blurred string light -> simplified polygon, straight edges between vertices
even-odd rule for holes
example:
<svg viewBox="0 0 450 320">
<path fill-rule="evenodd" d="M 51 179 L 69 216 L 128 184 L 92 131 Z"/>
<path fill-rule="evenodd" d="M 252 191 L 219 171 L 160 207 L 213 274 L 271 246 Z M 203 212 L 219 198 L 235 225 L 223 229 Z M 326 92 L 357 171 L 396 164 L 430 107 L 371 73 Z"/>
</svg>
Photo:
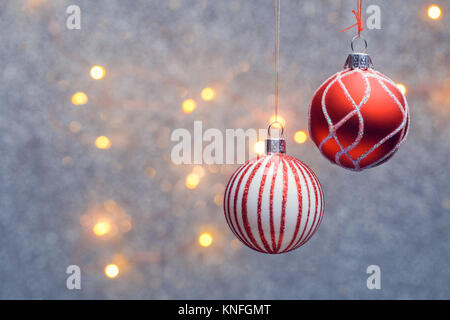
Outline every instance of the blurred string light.
<svg viewBox="0 0 450 320">
<path fill-rule="evenodd" d="M 265 145 L 264 141 L 257 141 L 254 146 L 253 148 L 254 152 L 258 155 L 261 155 L 265 153 Z"/>
<path fill-rule="evenodd" d="M 270 117 L 269 123 L 272 124 L 272 128 L 279 129 L 280 129 L 280 127 L 279 123 L 281 123 L 282 126 L 285 127 L 286 123 L 285 119 L 281 116 L 280 115 L 276 116 L 274 115 Z M 275 122 L 276 121 L 278 122 Z"/>
<path fill-rule="evenodd" d="M 307 139 L 307 133 L 304 131 L 302 130 L 298 130 L 300 131 L 295 132 L 294 137 L 295 142 L 299 144 L 303 144 Z"/>
<path fill-rule="evenodd" d="M 224 195 L 221 192 L 220 194 L 216 194 L 214 197 L 214 202 L 217 206 L 221 207 L 223 204 Z"/>
<path fill-rule="evenodd" d="M 121 210 L 120 206 L 112 199 L 107 199 L 109 200 L 104 201 L 103 206 L 106 211 L 111 212 L 117 211 Z"/>
<path fill-rule="evenodd" d="M 219 167 L 217 165 L 213 164 L 209 165 L 208 166 L 208 171 L 214 174 L 219 172 Z"/>
<path fill-rule="evenodd" d="M 71 157 L 67 156 L 66 156 L 62 159 L 62 163 L 64 167 L 65 166 L 68 167 L 72 165 L 73 162 Z"/>
<path fill-rule="evenodd" d="M 192 172 L 196 174 L 201 178 L 205 175 L 205 170 L 202 166 L 198 165 L 193 168 Z"/>
<path fill-rule="evenodd" d="M 120 271 L 118 266 L 115 264 L 110 264 L 106 266 L 104 270 L 106 276 L 110 278 L 116 278 L 119 274 Z"/>
<path fill-rule="evenodd" d="M 90 75 L 92 79 L 97 80 L 102 79 L 105 75 L 105 70 L 102 66 L 96 65 L 90 69 Z"/>
<path fill-rule="evenodd" d="M 196 100 L 190 99 L 185 99 L 182 105 L 182 109 L 184 113 L 188 114 L 194 111 L 197 105 L 195 101 Z"/>
<path fill-rule="evenodd" d="M 200 177 L 198 174 L 194 173 L 190 173 L 186 178 L 185 183 L 187 188 L 191 189 L 195 189 L 198 185 L 200 181 Z"/>
<path fill-rule="evenodd" d="M 111 228 L 111 226 L 109 222 L 105 221 L 99 221 L 94 225 L 93 230 L 94 234 L 98 236 L 102 236 L 110 232 Z"/>
<path fill-rule="evenodd" d="M 163 179 L 160 183 L 160 190 L 167 193 L 168 191 L 169 193 L 172 189 L 172 185 L 168 179 Z"/>
<path fill-rule="evenodd" d="M 125 219 L 120 222 L 119 227 L 120 231 L 124 232 L 128 232 L 132 229 L 132 225 L 130 219 Z"/>
<path fill-rule="evenodd" d="M 76 105 L 83 105 L 87 103 L 88 101 L 88 96 L 83 92 L 75 92 L 77 93 L 73 94 L 72 99 L 71 99 L 73 104 Z"/>
<path fill-rule="evenodd" d="M 105 136 L 100 136 L 96 138 L 95 142 L 95 146 L 99 149 L 109 149 L 111 146 L 111 142 L 109 138 Z"/>
<path fill-rule="evenodd" d="M 203 247 L 208 247 L 212 244 L 213 240 L 213 238 L 211 234 L 207 232 L 205 232 L 200 235 L 198 239 L 198 243 Z"/>
<path fill-rule="evenodd" d="M 201 96 L 204 101 L 210 101 L 214 99 L 216 95 L 216 91 L 212 88 L 204 88 L 201 93 Z"/>
<path fill-rule="evenodd" d="M 405 94 L 406 96 L 407 90 L 407 89 L 405 85 L 401 83 L 397 83 L 397 86 L 404 96 Z"/>
<path fill-rule="evenodd" d="M 442 11 L 441 11 L 440 7 L 434 4 L 429 6 L 427 11 L 428 15 L 428 17 L 434 20 L 438 20 L 441 16 Z"/>
<path fill-rule="evenodd" d="M 81 124 L 75 121 L 72 121 L 71 123 L 70 121 L 69 128 L 72 133 L 76 133 L 80 132 L 81 128 Z"/>
<path fill-rule="evenodd" d="M 156 175 L 156 171 L 153 167 L 149 166 L 150 167 L 147 167 L 145 171 L 146 173 L 150 179 L 154 178 Z"/>
</svg>

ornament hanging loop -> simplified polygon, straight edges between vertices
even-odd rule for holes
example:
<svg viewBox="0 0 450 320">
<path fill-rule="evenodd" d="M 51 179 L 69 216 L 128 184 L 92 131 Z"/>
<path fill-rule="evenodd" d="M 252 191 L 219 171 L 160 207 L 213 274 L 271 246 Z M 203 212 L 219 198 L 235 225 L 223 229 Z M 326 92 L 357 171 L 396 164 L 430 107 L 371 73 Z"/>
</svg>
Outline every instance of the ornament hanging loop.
<svg viewBox="0 0 450 320">
<path fill-rule="evenodd" d="M 351 48 L 353 53 L 355 53 L 354 44 L 355 44 L 357 40 L 362 40 L 364 44 L 364 48 L 362 52 L 360 51 L 357 52 L 360 53 L 366 53 L 367 51 L 368 44 L 366 39 L 360 36 L 361 35 L 358 35 L 354 36 L 351 42 Z"/>
<path fill-rule="evenodd" d="M 351 40 L 351 45 L 352 53 L 348 55 L 348 56 L 344 65 L 344 68 L 357 69 L 367 70 L 369 68 L 373 67 L 372 61 L 369 55 L 366 53 L 367 49 L 367 40 L 359 35 L 357 35 Z M 362 51 L 355 52 L 355 47 L 354 45 L 357 40 L 363 41 L 364 47 Z"/>
<path fill-rule="evenodd" d="M 280 121 L 276 120 L 272 122 L 271 122 L 267 130 L 268 136 L 268 138 L 272 138 L 272 137 L 271 133 L 272 129 L 277 129 L 281 130 L 280 134 L 278 136 L 279 139 L 283 138 L 284 132 L 284 127 L 282 123 Z"/>
<path fill-rule="evenodd" d="M 284 127 L 282 123 L 276 120 L 269 125 L 268 130 L 268 137 L 266 140 L 266 154 L 270 154 L 277 153 L 285 154 L 286 152 L 286 143 L 284 138 L 283 137 L 284 131 Z M 277 138 L 273 138 L 271 134 L 271 129 L 277 129 L 281 130 Z"/>
</svg>

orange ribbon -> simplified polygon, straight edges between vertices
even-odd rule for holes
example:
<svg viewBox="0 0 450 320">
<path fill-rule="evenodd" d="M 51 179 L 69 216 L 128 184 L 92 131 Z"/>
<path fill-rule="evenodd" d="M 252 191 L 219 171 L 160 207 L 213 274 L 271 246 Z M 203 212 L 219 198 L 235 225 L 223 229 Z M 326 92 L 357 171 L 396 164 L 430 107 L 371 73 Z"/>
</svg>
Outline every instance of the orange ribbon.
<svg viewBox="0 0 450 320">
<path fill-rule="evenodd" d="M 357 11 L 353 10 L 352 11 L 356 18 L 357 22 L 357 23 L 347 28 L 340 31 L 341 32 L 347 31 L 348 30 L 356 26 L 357 26 L 358 30 L 358 37 L 360 37 L 361 33 L 364 29 L 363 25 L 362 12 L 362 0 L 357 0 Z"/>
</svg>

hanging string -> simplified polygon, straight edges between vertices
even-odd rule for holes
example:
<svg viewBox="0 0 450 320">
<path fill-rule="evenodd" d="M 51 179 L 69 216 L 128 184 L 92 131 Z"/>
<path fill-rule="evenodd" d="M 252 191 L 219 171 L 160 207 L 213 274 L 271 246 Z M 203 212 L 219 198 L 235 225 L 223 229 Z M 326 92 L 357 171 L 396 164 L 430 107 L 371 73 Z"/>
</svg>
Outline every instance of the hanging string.
<svg viewBox="0 0 450 320">
<path fill-rule="evenodd" d="M 279 74 L 278 70 L 279 66 L 279 47 L 280 13 L 280 4 L 281 0 L 275 0 L 275 63 L 274 61 L 275 67 L 275 122 L 278 122 L 278 118 L 279 98 Z"/>
<path fill-rule="evenodd" d="M 341 32 L 347 31 L 348 30 L 356 26 L 358 29 L 358 37 L 361 37 L 361 33 L 364 29 L 363 25 L 362 10 L 362 0 L 357 0 L 357 11 L 353 10 L 352 11 L 356 18 L 357 22 L 357 23 L 347 28 L 340 31 Z"/>
</svg>

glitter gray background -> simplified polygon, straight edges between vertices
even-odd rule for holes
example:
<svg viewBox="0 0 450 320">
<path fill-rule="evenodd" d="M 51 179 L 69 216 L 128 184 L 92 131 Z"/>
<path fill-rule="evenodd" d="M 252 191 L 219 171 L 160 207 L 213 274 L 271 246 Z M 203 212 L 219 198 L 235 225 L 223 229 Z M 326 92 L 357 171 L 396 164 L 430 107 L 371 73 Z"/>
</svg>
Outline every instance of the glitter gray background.
<svg viewBox="0 0 450 320">
<path fill-rule="evenodd" d="M 366 0 L 364 5 L 379 4 L 382 11 L 382 30 L 364 31 L 375 67 L 396 81 L 407 85 L 412 122 L 408 138 L 395 157 L 383 166 L 356 174 L 328 164 L 309 140 L 304 144 L 296 144 L 291 137 L 296 130 L 306 129 L 308 104 L 315 90 L 328 76 L 342 69 L 354 31 L 337 32 L 355 22 L 351 12 L 356 1 L 286 0 L 282 1 L 280 88 L 282 114 L 287 120 L 288 152 L 309 164 L 322 182 L 326 199 L 325 217 L 317 233 L 303 248 L 284 255 L 268 256 L 238 246 L 227 226 L 220 205 L 213 201 L 237 166 L 204 166 L 205 174 L 196 190 L 186 189 L 184 179 L 194 166 L 176 166 L 170 163 L 170 133 L 177 128 L 192 129 L 194 120 L 202 120 L 204 128 L 265 128 L 272 111 L 274 1 L 214 0 L 129 1 L 109 0 L 87 1 L 26 0 L 0 3 L 1 57 L 0 96 L 0 298 L 108 299 L 113 298 L 164 299 L 240 298 L 263 299 L 383 299 L 450 299 L 450 180 L 449 165 L 450 75 L 449 12 L 448 1 L 437 0 L 445 14 L 438 22 L 426 18 L 426 10 L 431 1 L 394 1 Z M 98 238 L 82 219 L 105 213 L 104 204 L 115 200 L 114 221 L 131 220 L 132 230 Z M 82 269 L 82 290 L 66 290 L 66 266 L 77 263 Z M 69 4 L 79 4 L 82 11 L 82 30 L 66 30 L 66 9 Z M 366 289 L 366 268 L 375 263 L 382 269 L 382 290 Z M 122 272 L 117 279 L 107 279 L 103 272 L 104 265 L 117 260 Z M 71 105 L 71 95 L 77 91 L 85 91 L 90 100 L 84 107 Z M 93 64 L 104 65 L 108 74 L 97 82 L 88 77 Z M 214 243 L 208 248 L 199 247 L 197 237 L 204 230 L 213 233 Z M 217 98 L 211 102 L 202 101 L 199 94 L 205 85 L 217 89 Z M 94 144 L 96 136 L 107 135 L 113 144 L 109 150 L 98 150 Z M 196 99 L 198 108 L 188 116 L 180 110 L 185 98 Z M 75 121 L 82 129 L 70 129 Z"/>
</svg>

